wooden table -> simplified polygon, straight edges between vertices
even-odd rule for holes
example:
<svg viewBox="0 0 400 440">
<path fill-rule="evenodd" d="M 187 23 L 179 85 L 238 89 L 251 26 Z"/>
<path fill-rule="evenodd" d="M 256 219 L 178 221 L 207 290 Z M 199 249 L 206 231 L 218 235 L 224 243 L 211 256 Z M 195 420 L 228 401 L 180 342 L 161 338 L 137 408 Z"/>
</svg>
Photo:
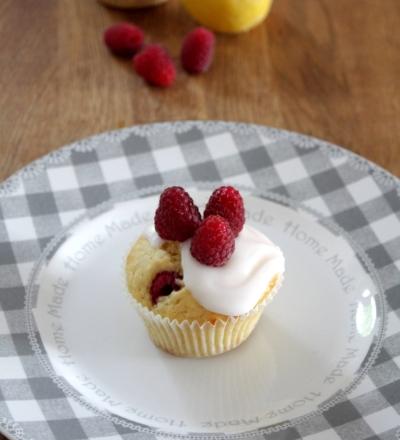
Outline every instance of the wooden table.
<svg viewBox="0 0 400 440">
<path fill-rule="evenodd" d="M 120 20 L 133 20 L 144 28 L 150 41 L 166 44 L 174 56 L 178 55 L 182 37 L 196 25 L 180 7 L 176 0 L 171 0 L 166 6 L 128 13 L 107 9 L 92 0 L 1 0 L 0 8 L 0 180 L 5 178 L 30 161 L 66 143 L 94 133 L 145 122 L 184 119 L 217 119 L 255 122 L 311 134 L 347 147 L 400 176 L 400 32 L 400 0 L 275 0 L 270 16 L 262 25 L 250 32 L 239 36 L 219 36 L 215 62 L 206 76 L 190 77 L 180 71 L 175 86 L 165 91 L 146 86 L 133 72 L 129 62 L 111 57 L 102 43 L 102 32 L 109 25 Z"/>
<path fill-rule="evenodd" d="M 179 70 L 178 81 L 172 89 L 162 90 L 148 87 L 131 71 L 130 63 L 113 58 L 102 44 L 102 31 L 110 24 L 123 19 L 133 20 L 146 30 L 149 41 L 163 42 L 174 55 L 178 55 L 182 37 L 196 25 L 180 7 L 177 0 L 171 0 L 166 6 L 129 13 L 104 8 L 94 0 L 1 0 L 0 5 L 0 37 L 2 42 L 0 56 L 0 181 L 30 161 L 66 143 L 94 133 L 145 122 L 182 119 L 219 119 L 255 122 L 311 134 L 347 147 L 400 176 L 400 32 L 400 0 L 275 0 L 270 16 L 263 24 L 249 33 L 238 36 L 219 36 L 215 63 L 206 75 L 191 78 Z"/>
</svg>

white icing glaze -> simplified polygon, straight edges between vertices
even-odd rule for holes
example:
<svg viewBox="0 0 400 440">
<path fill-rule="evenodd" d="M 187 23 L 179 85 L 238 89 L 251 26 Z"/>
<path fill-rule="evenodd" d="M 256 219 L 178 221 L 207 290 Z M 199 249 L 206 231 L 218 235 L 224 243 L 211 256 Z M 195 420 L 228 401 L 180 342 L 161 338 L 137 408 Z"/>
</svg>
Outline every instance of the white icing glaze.
<svg viewBox="0 0 400 440">
<path fill-rule="evenodd" d="M 278 274 L 283 274 L 285 265 L 284 257 L 280 249 L 275 245 L 262 233 L 247 224 L 236 239 L 234 253 L 228 262 L 222 267 L 214 267 L 203 265 L 193 258 L 190 252 L 190 239 L 182 244 L 182 265 L 184 277 L 184 282 L 194 297 L 202 306 L 211 311 L 227 315 L 235 316 L 247 313 L 256 305 L 272 278 Z"/>
<path fill-rule="evenodd" d="M 151 224 L 147 226 L 143 232 L 143 236 L 147 238 L 152 247 L 157 248 L 161 246 L 164 241 L 164 240 L 160 237 L 155 229 L 154 224 Z"/>
</svg>

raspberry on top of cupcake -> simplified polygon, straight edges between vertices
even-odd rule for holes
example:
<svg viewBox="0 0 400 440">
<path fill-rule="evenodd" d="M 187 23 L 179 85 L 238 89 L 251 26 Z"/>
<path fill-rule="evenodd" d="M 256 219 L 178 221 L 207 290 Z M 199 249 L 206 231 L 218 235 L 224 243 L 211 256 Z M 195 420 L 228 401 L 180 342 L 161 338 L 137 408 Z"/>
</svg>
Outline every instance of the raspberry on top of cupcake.
<svg viewBox="0 0 400 440">
<path fill-rule="evenodd" d="M 243 228 L 245 219 L 243 201 L 241 195 L 234 187 L 224 186 L 215 190 L 211 196 L 204 211 L 204 220 L 202 221 L 199 210 L 188 193 L 182 187 L 169 187 L 161 194 L 159 205 L 155 215 L 155 228 L 161 239 L 183 242 L 191 238 L 191 255 L 203 264 L 216 267 L 225 265 L 235 249 L 235 239 Z"/>
</svg>

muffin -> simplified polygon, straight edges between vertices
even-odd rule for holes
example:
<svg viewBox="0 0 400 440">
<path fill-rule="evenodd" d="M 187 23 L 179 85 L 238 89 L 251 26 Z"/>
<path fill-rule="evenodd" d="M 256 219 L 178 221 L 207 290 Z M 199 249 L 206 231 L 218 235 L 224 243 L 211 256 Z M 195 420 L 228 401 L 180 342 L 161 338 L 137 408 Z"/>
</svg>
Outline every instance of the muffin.
<svg viewBox="0 0 400 440">
<path fill-rule="evenodd" d="M 214 191 L 206 207 L 203 220 L 191 197 L 181 187 L 170 187 L 162 193 L 155 217 L 155 224 L 148 227 L 138 239 L 128 254 L 125 265 L 127 287 L 155 345 L 174 355 L 200 357 L 220 354 L 238 346 L 251 334 L 265 307 L 280 286 L 284 270 L 284 260 L 282 252 L 263 234 L 245 223 L 243 201 L 238 191 L 231 187 L 222 187 Z"/>
</svg>

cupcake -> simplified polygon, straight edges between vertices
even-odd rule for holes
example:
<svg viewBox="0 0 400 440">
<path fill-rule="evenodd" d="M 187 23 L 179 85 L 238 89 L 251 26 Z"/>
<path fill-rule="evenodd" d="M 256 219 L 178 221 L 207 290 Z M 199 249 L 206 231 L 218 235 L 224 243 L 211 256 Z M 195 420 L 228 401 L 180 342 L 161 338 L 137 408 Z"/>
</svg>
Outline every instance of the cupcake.
<svg viewBox="0 0 400 440">
<path fill-rule="evenodd" d="M 263 234 L 245 223 L 243 200 L 239 192 L 232 187 L 222 187 L 215 190 L 208 201 L 203 217 L 187 192 L 181 187 L 169 187 L 161 194 L 153 225 L 149 225 L 130 250 L 125 263 L 125 268 L 127 287 L 155 345 L 172 354 L 179 356 L 202 357 L 220 354 L 235 348 L 248 338 L 255 327 L 265 307 L 280 286 L 284 270 L 284 258 L 281 250 Z"/>
</svg>

